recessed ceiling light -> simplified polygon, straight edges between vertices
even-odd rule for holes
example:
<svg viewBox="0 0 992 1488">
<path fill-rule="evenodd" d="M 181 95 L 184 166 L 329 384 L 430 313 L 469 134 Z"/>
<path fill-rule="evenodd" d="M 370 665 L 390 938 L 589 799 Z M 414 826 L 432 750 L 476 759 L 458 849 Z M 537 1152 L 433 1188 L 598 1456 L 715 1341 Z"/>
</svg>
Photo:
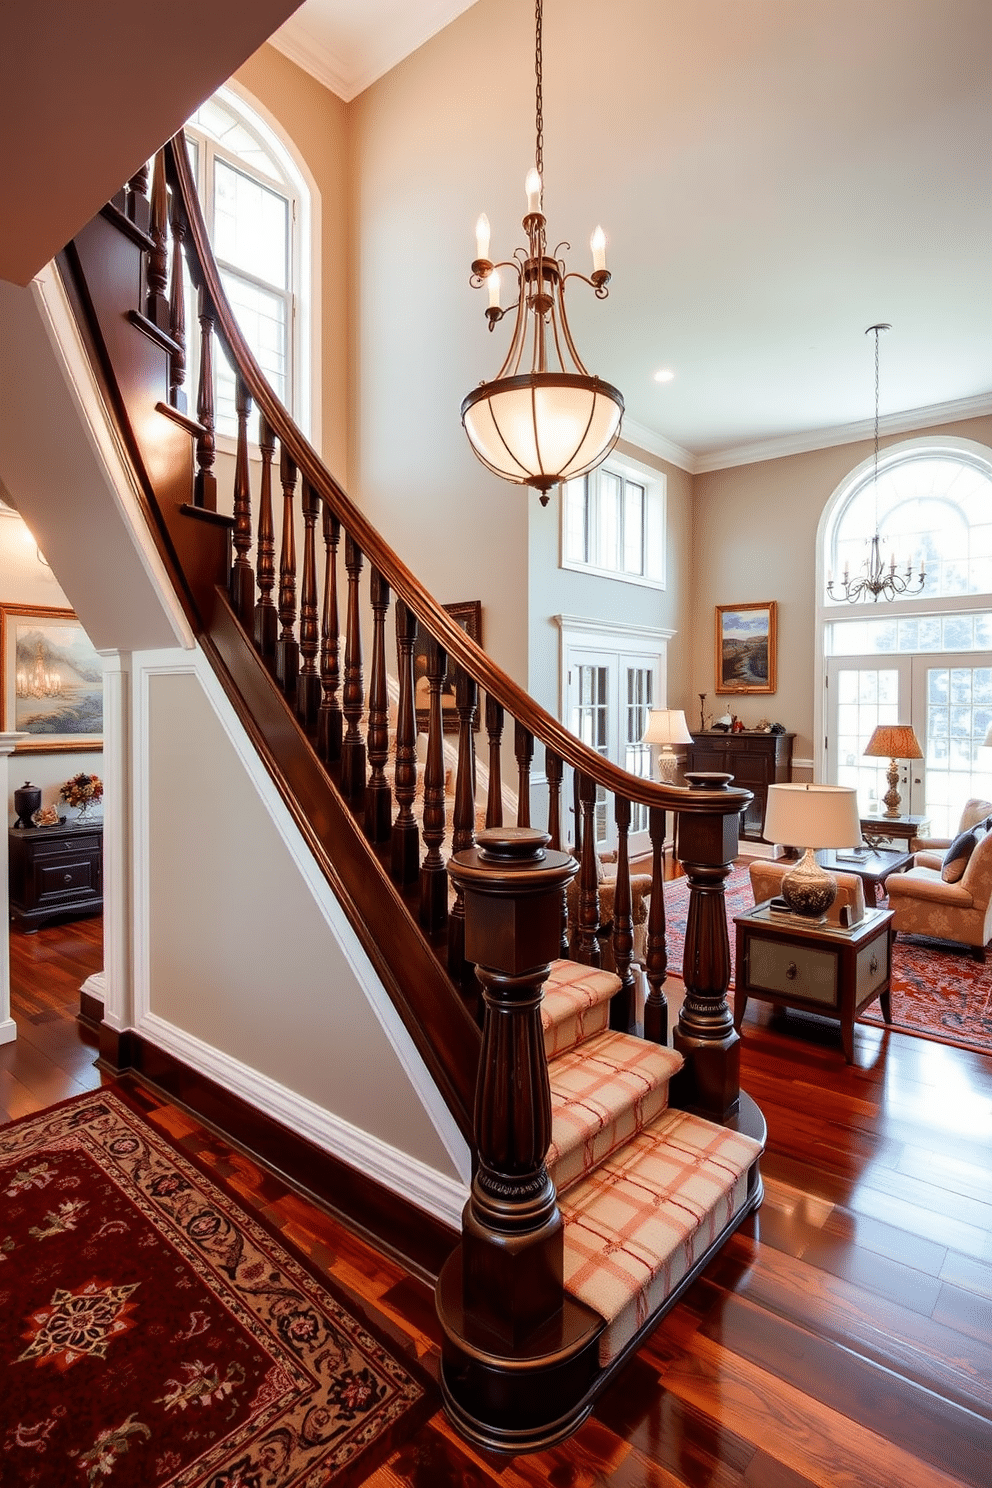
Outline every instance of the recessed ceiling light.
<svg viewBox="0 0 992 1488">
<path fill-rule="evenodd" d="M 661 369 L 654 374 L 654 380 L 659 383 L 667 383 L 673 381 L 675 377 L 675 373 L 669 369 Z"/>
</svg>

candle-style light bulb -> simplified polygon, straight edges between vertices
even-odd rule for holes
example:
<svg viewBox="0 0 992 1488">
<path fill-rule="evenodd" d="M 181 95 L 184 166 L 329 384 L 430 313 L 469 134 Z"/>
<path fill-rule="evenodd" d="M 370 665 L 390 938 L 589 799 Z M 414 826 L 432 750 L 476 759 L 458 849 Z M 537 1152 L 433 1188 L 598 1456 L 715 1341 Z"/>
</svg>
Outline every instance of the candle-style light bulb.
<svg viewBox="0 0 992 1488">
<path fill-rule="evenodd" d="M 542 186 L 541 178 L 536 168 L 532 167 L 526 176 L 525 187 L 527 195 L 527 208 L 528 214 L 538 213 L 541 209 L 540 205 Z"/>
<path fill-rule="evenodd" d="M 499 273 L 495 271 L 488 276 L 489 302 L 490 308 L 499 308 L 501 287 L 501 282 Z"/>
<path fill-rule="evenodd" d="M 601 226 L 597 225 L 591 237 L 590 244 L 593 257 L 593 272 L 605 271 L 606 266 L 606 241 L 604 232 Z"/>
<path fill-rule="evenodd" d="M 477 218 L 476 229 L 476 260 L 488 260 L 490 248 L 490 223 L 487 215 L 483 213 Z"/>
</svg>

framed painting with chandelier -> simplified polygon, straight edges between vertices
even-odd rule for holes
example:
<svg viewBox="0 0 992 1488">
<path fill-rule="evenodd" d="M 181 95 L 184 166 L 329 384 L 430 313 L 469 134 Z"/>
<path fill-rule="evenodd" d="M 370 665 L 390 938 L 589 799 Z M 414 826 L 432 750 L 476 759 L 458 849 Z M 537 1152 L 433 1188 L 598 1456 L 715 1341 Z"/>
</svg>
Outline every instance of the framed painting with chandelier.
<svg viewBox="0 0 992 1488">
<path fill-rule="evenodd" d="M 18 743 L 16 753 L 94 750 L 103 747 L 103 664 L 73 610 L 25 605 L 0 605 L 0 731 L 25 733 L 28 737 Z"/>
<path fill-rule="evenodd" d="M 716 606 L 715 641 L 716 694 L 743 693 L 747 694 L 774 693 L 777 687 L 777 601 Z"/>
</svg>

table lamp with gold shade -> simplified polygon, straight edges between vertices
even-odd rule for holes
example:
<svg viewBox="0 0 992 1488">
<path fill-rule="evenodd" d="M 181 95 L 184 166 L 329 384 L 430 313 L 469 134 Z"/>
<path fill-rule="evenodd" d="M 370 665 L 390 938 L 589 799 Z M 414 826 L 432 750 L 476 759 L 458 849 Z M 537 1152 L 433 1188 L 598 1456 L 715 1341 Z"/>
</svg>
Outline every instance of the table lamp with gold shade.
<svg viewBox="0 0 992 1488">
<path fill-rule="evenodd" d="M 923 755 L 913 727 L 905 724 L 888 724 L 876 726 L 863 755 L 869 758 L 889 758 L 890 764 L 887 772 L 888 790 L 883 798 L 885 808 L 884 817 L 895 818 L 900 816 L 901 796 L 899 789 L 899 772 L 897 761 L 901 759 L 909 760 L 922 759 Z"/>
<path fill-rule="evenodd" d="M 781 893 L 788 908 L 795 914 L 812 921 L 821 920 L 836 898 L 837 880 L 816 861 L 814 850 L 820 848 L 844 849 L 856 847 L 862 838 L 856 791 L 852 788 L 827 785 L 789 783 L 769 785 L 763 834 L 767 841 L 805 848 L 799 864 L 782 878 Z"/>
<path fill-rule="evenodd" d="M 684 711 L 677 709 L 651 709 L 648 713 L 648 721 L 640 742 L 660 746 L 657 763 L 659 781 L 670 784 L 675 781 L 678 761 L 672 746 L 676 744 L 690 744 L 694 741 L 688 729 Z"/>
</svg>

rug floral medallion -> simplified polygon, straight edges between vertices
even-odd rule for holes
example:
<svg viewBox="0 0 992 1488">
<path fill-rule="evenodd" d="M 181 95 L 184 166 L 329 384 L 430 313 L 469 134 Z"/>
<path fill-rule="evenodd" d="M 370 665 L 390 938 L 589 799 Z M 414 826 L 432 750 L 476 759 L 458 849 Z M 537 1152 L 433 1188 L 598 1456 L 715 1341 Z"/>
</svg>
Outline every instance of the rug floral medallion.
<svg viewBox="0 0 992 1488">
<path fill-rule="evenodd" d="M 430 1407 L 424 1380 L 265 1229 L 110 1091 L 104 1089 L 0 1129 L 0 1484 L 45 1488 L 138 1488 L 319 1488 L 352 1478 L 351 1467 L 373 1442 L 384 1449 L 400 1424 L 412 1430 Z"/>
</svg>

